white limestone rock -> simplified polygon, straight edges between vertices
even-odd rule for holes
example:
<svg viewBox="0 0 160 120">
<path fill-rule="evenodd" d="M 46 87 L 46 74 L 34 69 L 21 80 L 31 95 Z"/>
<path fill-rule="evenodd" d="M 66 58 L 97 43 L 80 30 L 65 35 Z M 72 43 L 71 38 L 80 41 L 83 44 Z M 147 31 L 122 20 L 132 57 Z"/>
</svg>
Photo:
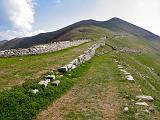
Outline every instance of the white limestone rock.
<svg viewBox="0 0 160 120">
<path fill-rule="evenodd" d="M 136 102 L 135 105 L 142 106 L 150 106 L 145 102 Z"/>
<path fill-rule="evenodd" d="M 64 66 L 59 69 L 57 70 L 60 72 L 65 72 L 69 71 L 67 66 Z"/>
<path fill-rule="evenodd" d="M 128 72 L 125 72 L 122 74 L 127 75 L 132 75 Z"/>
<path fill-rule="evenodd" d="M 59 80 L 55 80 L 57 81 L 53 81 L 52 84 L 53 85 L 58 86 L 60 82 Z"/>
<path fill-rule="evenodd" d="M 120 65 L 118 65 L 119 70 L 120 69 L 122 69 L 124 68 Z"/>
<path fill-rule="evenodd" d="M 52 80 L 50 81 L 55 80 L 55 75 L 49 75 L 45 76 L 45 79 L 49 80 L 48 79 Z"/>
<path fill-rule="evenodd" d="M 136 98 L 137 98 L 144 101 L 151 101 L 149 102 L 154 101 L 153 97 L 144 95 L 139 95 L 141 96 L 136 96 Z"/>
<path fill-rule="evenodd" d="M 126 106 L 123 111 L 126 112 L 130 111 L 129 110 L 128 106 L 127 108 Z"/>
<path fill-rule="evenodd" d="M 133 77 L 134 76 L 128 75 L 127 74 L 126 79 L 129 81 L 135 81 Z"/>
<path fill-rule="evenodd" d="M 35 94 L 39 92 L 39 90 L 37 89 L 33 89 L 32 88 L 31 93 Z"/>
<path fill-rule="evenodd" d="M 44 80 L 41 81 L 37 84 L 42 85 L 44 85 L 46 88 L 49 82 Z"/>
</svg>

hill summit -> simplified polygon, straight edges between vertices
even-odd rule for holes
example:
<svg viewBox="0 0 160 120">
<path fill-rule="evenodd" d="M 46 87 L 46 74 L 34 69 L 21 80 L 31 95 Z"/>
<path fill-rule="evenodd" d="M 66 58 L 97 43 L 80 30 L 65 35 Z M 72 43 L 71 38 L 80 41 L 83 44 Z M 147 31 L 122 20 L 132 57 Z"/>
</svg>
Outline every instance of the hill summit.
<svg viewBox="0 0 160 120">
<path fill-rule="evenodd" d="M 149 40 L 160 40 L 160 37 L 151 32 L 123 20 L 116 17 L 106 21 L 97 21 L 90 19 L 91 20 L 86 20 L 75 23 L 59 30 L 51 32 L 43 33 L 31 37 L 17 38 L 16 38 L 4 43 L 5 44 L 0 45 L 0 50 L 9 49 L 23 48 L 27 48 L 33 46 L 41 44 L 44 44 L 52 42 L 59 41 L 73 40 L 69 34 L 71 31 L 81 26 L 94 26 L 104 28 L 116 33 L 127 34 L 128 34 L 139 37 Z M 67 37 L 63 35 L 67 34 L 68 33 Z"/>
</svg>

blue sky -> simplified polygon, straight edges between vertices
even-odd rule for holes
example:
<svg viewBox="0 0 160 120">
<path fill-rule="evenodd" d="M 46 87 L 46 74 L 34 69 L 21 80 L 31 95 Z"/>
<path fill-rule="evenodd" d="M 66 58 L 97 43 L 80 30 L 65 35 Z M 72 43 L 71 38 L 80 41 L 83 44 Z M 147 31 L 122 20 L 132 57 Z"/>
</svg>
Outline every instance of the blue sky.
<svg viewBox="0 0 160 120">
<path fill-rule="evenodd" d="M 160 35 L 160 7 L 160 0 L 0 0 L 0 40 L 11 39 L 17 37 L 29 36 L 44 32 L 57 30 L 61 28 L 81 20 L 92 19 L 102 21 L 107 20 L 113 17 L 118 17 L 125 20 L 144 28 L 153 32 Z"/>
</svg>

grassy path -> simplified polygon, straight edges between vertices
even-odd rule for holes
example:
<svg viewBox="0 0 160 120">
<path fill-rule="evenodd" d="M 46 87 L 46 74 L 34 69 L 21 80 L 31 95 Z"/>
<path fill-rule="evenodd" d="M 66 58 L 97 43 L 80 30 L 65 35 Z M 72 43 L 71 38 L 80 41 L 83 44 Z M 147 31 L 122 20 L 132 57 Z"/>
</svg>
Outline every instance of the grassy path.
<svg viewBox="0 0 160 120">
<path fill-rule="evenodd" d="M 87 71 L 84 76 L 80 77 L 77 84 L 69 92 L 54 103 L 46 110 L 41 112 L 37 117 L 37 120 L 54 120 L 69 119 L 73 120 L 78 119 L 83 120 L 87 120 L 92 119 L 90 120 L 106 119 L 110 120 L 114 119 L 118 116 L 117 113 L 119 113 L 120 108 L 122 105 L 122 99 L 120 95 L 119 95 L 117 83 L 118 79 L 119 79 L 117 75 L 118 74 L 118 70 L 114 68 L 116 68 L 115 64 L 113 64 L 112 59 L 109 54 L 111 53 L 102 56 L 96 57 L 92 60 L 91 61 L 91 65 L 89 69 Z"/>
<path fill-rule="evenodd" d="M 56 52 L 46 54 L 30 56 L 17 57 L 7 58 L 0 58 L 0 90 L 11 88 L 13 86 L 21 84 L 26 81 L 31 79 L 36 80 L 40 79 L 41 76 L 49 71 L 55 70 L 56 69 L 62 65 L 70 61 L 74 58 L 83 53 L 83 51 L 87 49 L 93 42 L 89 42 L 91 43 L 87 43 L 77 46 L 79 47 L 74 47 L 63 50 Z"/>
<path fill-rule="evenodd" d="M 145 70 L 145 65 L 138 68 L 139 64 L 136 59 L 132 59 L 135 57 L 131 55 L 122 55 L 115 52 L 111 52 L 100 56 L 94 57 L 91 61 L 90 67 L 84 75 L 77 79 L 77 82 L 71 90 L 47 108 L 46 110 L 42 111 L 37 115 L 36 120 L 94 120 L 157 120 L 160 118 L 159 105 L 159 91 L 158 93 L 154 91 L 148 86 L 140 75 L 140 74 L 144 74 Z M 142 95 L 142 94 L 146 95 L 150 95 L 155 98 L 155 102 L 148 103 L 150 107 L 143 107 L 135 106 L 136 99 L 136 95 Z M 133 75 L 136 81 L 134 84 L 126 80 L 124 74 L 123 76 L 117 67 L 117 63 L 113 62 L 114 55 L 120 60 L 120 64 L 122 64 L 128 72 L 129 72 Z M 141 112 L 144 110 L 151 109 L 149 108 L 154 108 L 154 112 Z M 123 110 L 125 106 L 128 106 L 129 110 L 128 112 L 124 112 Z M 148 72 L 147 75 L 150 75 L 150 72 Z M 124 59 L 127 57 L 129 59 Z M 154 76 L 151 77 L 154 79 Z M 154 84 L 152 85 L 157 87 Z M 133 67 L 137 67 L 136 69 Z"/>
</svg>

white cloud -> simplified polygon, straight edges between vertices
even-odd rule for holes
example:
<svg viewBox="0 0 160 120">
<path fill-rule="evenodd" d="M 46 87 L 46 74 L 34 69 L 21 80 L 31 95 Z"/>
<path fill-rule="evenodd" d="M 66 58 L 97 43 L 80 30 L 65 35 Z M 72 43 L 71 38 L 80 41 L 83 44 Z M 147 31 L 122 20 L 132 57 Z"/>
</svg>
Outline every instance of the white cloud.
<svg viewBox="0 0 160 120">
<path fill-rule="evenodd" d="M 160 23 L 160 13 L 159 15 L 160 9 L 160 0 L 100 0 L 99 2 L 98 0 L 95 9 L 92 10 L 93 15 L 92 15 L 94 19 L 103 20 L 109 19 L 113 17 L 119 17 L 134 24 L 144 28 L 157 34 L 160 35 L 160 29 L 159 31 Z"/>
<path fill-rule="evenodd" d="M 34 21 L 34 12 L 35 14 L 34 5 L 34 1 L 32 0 L 5 0 L 4 3 L 8 17 L 14 28 L 22 31 L 27 31 L 32 29 L 32 25 Z"/>
<path fill-rule="evenodd" d="M 0 31 L 0 40 L 8 40 L 19 37 L 23 37 L 32 36 L 41 33 L 46 32 L 42 30 L 39 30 L 33 31 L 32 28 L 34 21 L 34 16 L 35 12 L 34 7 L 36 3 L 35 4 L 35 0 L 3 0 L 3 4 L 5 9 L 6 15 L 6 16 L 10 22 L 11 25 L 9 30 L 6 30 Z"/>
</svg>

